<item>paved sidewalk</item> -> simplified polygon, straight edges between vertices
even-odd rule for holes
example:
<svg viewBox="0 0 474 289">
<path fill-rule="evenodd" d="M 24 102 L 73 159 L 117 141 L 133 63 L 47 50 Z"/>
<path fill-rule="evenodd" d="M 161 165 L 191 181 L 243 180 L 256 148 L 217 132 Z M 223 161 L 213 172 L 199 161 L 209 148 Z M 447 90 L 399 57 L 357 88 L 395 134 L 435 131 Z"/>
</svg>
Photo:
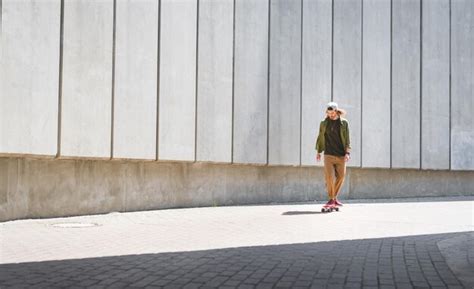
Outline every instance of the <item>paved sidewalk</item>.
<svg viewBox="0 0 474 289">
<path fill-rule="evenodd" d="M 300 204 L 180 209 L 36 220 L 24 220 L 0 223 L 0 288 L 472 288 L 470 275 L 473 271 L 474 203 L 472 198 L 360 201 L 348 203 L 339 212 L 320 214 L 321 204 Z"/>
</svg>

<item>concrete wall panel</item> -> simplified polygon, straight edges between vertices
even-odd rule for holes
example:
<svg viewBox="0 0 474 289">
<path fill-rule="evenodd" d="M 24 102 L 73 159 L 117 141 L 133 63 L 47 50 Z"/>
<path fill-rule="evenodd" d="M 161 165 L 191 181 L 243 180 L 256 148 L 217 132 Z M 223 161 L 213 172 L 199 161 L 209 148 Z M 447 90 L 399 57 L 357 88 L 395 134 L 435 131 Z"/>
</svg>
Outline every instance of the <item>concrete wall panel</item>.
<svg viewBox="0 0 474 289">
<path fill-rule="evenodd" d="M 52 155 L 57 154 L 58 101 L 60 20 L 60 0 L 36 1 L 24 1 L 4 0 L 2 4 L 1 44 L 0 75 L 0 153 Z"/>
<path fill-rule="evenodd" d="M 347 166 L 360 166 L 361 160 L 361 81 L 362 73 L 361 69 L 362 45 L 361 37 L 362 31 L 362 1 L 334 1 L 334 37 L 333 92 L 333 100 L 338 103 L 341 108 L 345 109 L 348 113 L 346 117 L 349 121 L 352 150 L 351 159 Z"/>
<path fill-rule="evenodd" d="M 317 165 L 322 166 L 323 162 L 316 163 L 315 158 L 316 153 L 315 148 L 316 139 L 319 132 L 319 126 L 320 122 L 325 116 L 325 111 L 326 105 L 331 99 L 331 62 L 332 46 L 331 42 L 332 20 L 332 0 L 303 0 L 303 15 L 302 82 L 302 126 L 301 161 L 302 165 Z"/>
<path fill-rule="evenodd" d="M 449 105 L 449 0 L 438 0 L 436 1 L 424 1 L 422 9 L 423 32 L 422 37 L 422 111 L 421 119 L 422 123 L 421 134 L 422 138 L 421 142 L 422 146 L 421 159 L 423 169 L 449 169 L 449 153 L 450 149 L 449 140 L 450 136 L 449 131 L 450 112 Z"/>
<path fill-rule="evenodd" d="M 197 0 L 182 0 L 178 1 L 162 0 L 161 6 L 160 74 L 159 111 L 159 125 L 158 158 L 162 160 L 176 160 L 195 161 L 195 124 L 196 102 L 196 52 L 197 30 Z"/>
<path fill-rule="evenodd" d="M 153 0 L 145 0 L 132 2 L 125 0 L 118 0 L 116 5 L 116 33 L 115 56 L 114 126 L 113 157 L 120 158 L 156 159 L 157 93 L 158 15 L 158 2 Z"/>
<path fill-rule="evenodd" d="M 270 31 L 270 44 L 269 117 L 269 164 L 282 165 L 300 165 L 300 117 L 301 95 L 301 22 L 302 12 L 301 1 L 271 0 Z"/>
<path fill-rule="evenodd" d="M 451 38 L 451 58 L 452 79 L 451 96 L 451 168 L 454 170 L 474 170 L 474 96 L 474 59 L 473 55 L 474 45 L 474 2 L 469 0 L 453 0 L 451 4 L 452 11 L 451 22 L 452 33 Z"/>
<path fill-rule="evenodd" d="M 251 164 L 292 165 L 316 166 L 314 146 L 326 102 L 333 99 L 348 111 L 353 149 L 351 167 L 474 170 L 474 145 L 473 120 L 473 2 L 466 0 L 274 0 L 99 0 L 2 0 L 0 61 L 0 154 L 25 154 L 70 157 L 178 160 Z"/>
<path fill-rule="evenodd" d="M 233 0 L 203 0 L 199 1 L 198 78 L 197 121 L 197 161 L 231 162 L 232 158 L 232 94 L 233 60 Z"/>
<path fill-rule="evenodd" d="M 319 204 L 326 200 L 323 169 L 311 167 L 288 167 L 205 164 L 200 163 L 120 162 L 89 160 L 40 160 L 25 158 L 0 158 L 0 201 L 0 222 L 21 218 L 53 217 L 127 211 L 188 207 L 255 204 L 266 204 L 274 202 L 307 202 L 317 200 Z M 393 198 L 451 196 L 471 196 L 474 185 L 474 172 L 422 171 L 412 170 L 364 169 L 349 168 L 347 174 L 347 191 L 341 193 L 342 199 L 373 198 Z"/>
<path fill-rule="evenodd" d="M 381 167 L 385 168 L 390 167 L 390 79 L 391 28 L 391 0 L 366 0 L 363 4 L 363 60 L 362 71 L 363 71 L 362 82 L 362 167 Z"/>
<path fill-rule="evenodd" d="M 96 157 L 106 158 L 110 157 L 111 139 L 111 119 L 112 57 L 113 35 L 113 0 L 103 1 L 71 0 L 64 3 L 64 28 L 63 61 L 62 110 L 61 139 L 61 156 Z"/>
<path fill-rule="evenodd" d="M 399 168 L 420 168 L 420 83 L 421 85 L 420 73 L 420 0 L 393 0 L 393 8 L 392 12 L 393 18 L 392 69 L 392 167 Z"/>
<path fill-rule="evenodd" d="M 391 199 L 400 198 L 427 197 L 454 196 L 472 196 L 472 192 L 474 185 L 474 172 L 457 172 L 407 169 L 401 170 L 377 169 L 354 169 L 349 172 L 350 178 L 350 190 L 346 197 L 355 199 L 376 198 L 387 198 Z"/>
<path fill-rule="evenodd" d="M 246 163 L 265 164 L 267 160 L 267 122 L 268 78 L 268 47 L 269 5 L 267 1 L 236 0 L 235 15 L 235 59 L 234 92 L 234 127 L 233 162 L 238 163 Z"/>
</svg>

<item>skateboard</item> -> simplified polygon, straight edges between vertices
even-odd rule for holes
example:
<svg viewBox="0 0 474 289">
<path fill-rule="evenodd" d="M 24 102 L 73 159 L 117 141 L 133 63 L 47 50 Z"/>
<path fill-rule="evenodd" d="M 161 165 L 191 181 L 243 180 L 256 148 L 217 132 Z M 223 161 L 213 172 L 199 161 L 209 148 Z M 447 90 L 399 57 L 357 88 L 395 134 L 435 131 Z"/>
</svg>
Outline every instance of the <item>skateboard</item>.
<svg viewBox="0 0 474 289">
<path fill-rule="evenodd" d="M 339 206 L 335 205 L 324 205 L 321 210 L 321 212 L 326 213 L 336 211 L 338 212 L 339 210 Z"/>
</svg>

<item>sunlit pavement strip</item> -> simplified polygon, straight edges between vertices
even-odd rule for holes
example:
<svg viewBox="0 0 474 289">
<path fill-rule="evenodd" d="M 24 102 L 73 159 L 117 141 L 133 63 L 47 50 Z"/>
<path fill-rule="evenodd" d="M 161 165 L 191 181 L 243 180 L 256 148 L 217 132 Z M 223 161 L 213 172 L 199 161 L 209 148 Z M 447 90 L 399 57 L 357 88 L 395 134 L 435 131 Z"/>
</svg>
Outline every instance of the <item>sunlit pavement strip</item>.
<svg viewBox="0 0 474 289">
<path fill-rule="evenodd" d="M 392 201 L 388 200 L 347 202 L 340 212 L 320 213 L 321 204 L 298 204 L 178 209 L 34 220 L 23 220 L 0 223 L 0 264 L 35 262 L 53 260 L 68 260 L 56 265 L 67 272 L 52 279 L 43 270 L 39 263 L 0 266 L 0 286 L 22 287 L 25 281 L 13 276 L 22 273 L 30 285 L 62 288 L 74 285 L 118 288 L 172 285 L 179 288 L 235 287 L 250 288 L 282 287 L 321 288 L 334 283 L 329 280 L 338 280 L 342 288 L 358 288 L 370 286 L 392 288 L 419 287 L 462 288 L 459 278 L 453 276 L 436 244 L 447 238 L 462 238 L 474 230 L 474 202 L 472 198 L 462 197 Z M 304 266 L 297 266 L 298 276 L 305 272 L 313 272 L 312 277 L 298 284 L 295 276 L 284 276 L 291 270 L 280 267 L 287 263 L 289 267 L 308 257 Z M 100 277 L 84 273 L 77 279 L 73 278 L 79 267 L 91 267 L 90 261 L 101 268 L 119 268 L 101 273 Z M 375 268 L 384 268 L 384 254 L 390 264 L 386 272 L 375 271 L 373 279 L 362 278 L 371 268 L 370 260 L 375 258 Z M 246 260 L 251 258 L 253 263 L 241 266 L 240 270 L 230 271 L 219 265 L 227 260 L 229 268 Z M 394 269 L 399 267 L 406 271 L 419 268 L 419 275 L 404 273 L 396 279 Z M 189 260 L 188 269 L 171 265 L 184 257 Z M 332 261 L 327 248 L 345 251 L 344 255 L 336 252 Z M 363 270 L 348 279 L 349 267 Z M 244 277 L 242 273 L 255 274 L 259 270 L 261 279 Z M 331 270 L 327 272 L 317 267 L 326 263 Z M 72 259 L 95 258 L 88 261 L 74 263 Z M 181 273 L 171 274 L 168 268 L 174 268 Z M 172 267 L 157 267 L 159 262 L 167 264 Z M 121 258 L 99 258 L 107 256 L 125 256 Z M 138 269 L 125 264 L 143 265 Z M 176 254 L 144 255 L 167 252 Z M 219 267 L 227 273 L 219 276 Z M 202 259 L 211 264 L 203 267 Z M 213 250 L 203 253 L 198 250 Z"/>
<path fill-rule="evenodd" d="M 1 241 L 0 263 L 13 263 L 136 254 L 204 250 L 222 248 L 346 240 L 474 231 L 474 201 L 465 199 L 461 201 L 440 201 L 443 199 L 430 199 L 422 202 L 384 203 L 380 200 L 376 203 L 347 203 L 340 212 L 320 213 L 321 204 L 309 204 L 221 207 L 163 210 L 49 219 L 33 220 L 23 220 L 0 223 Z M 68 227 L 67 223 L 78 224 Z"/>
</svg>

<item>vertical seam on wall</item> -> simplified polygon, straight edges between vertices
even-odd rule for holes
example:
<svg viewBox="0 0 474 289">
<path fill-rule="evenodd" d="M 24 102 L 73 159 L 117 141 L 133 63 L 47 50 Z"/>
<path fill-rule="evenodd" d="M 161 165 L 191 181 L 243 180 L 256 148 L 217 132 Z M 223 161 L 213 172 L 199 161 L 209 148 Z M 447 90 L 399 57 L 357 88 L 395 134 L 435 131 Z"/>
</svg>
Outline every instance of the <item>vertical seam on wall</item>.
<svg viewBox="0 0 474 289">
<path fill-rule="evenodd" d="M 363 136 L 362 138 L 363 130 L 363 79 L 364 81 L 363 74 L 363 68 L 364 68 L 363 64 L 364 44 L 363 46 L 364 28 L 364 23 L 363 19 L 364 15 L 364 4 L 363 0 L 361 0 L 361 94 L 360 99 L 361 103 L 360 110 L 361 108 L 360 123 L 360 166 L 362 169 L 363 155 Z"/>
<path fill-rule="evenodd" d="M 161 35 L 161 5 L 162 1 L 160 0 L 158 2 L 158 15 L 157 48 L 157 79 L 156 98 L 157 102 L 156 103 L 156 140 L 155 138 L 156 144 L 156 152 L 155 160 L 158 161 L 159 159 L 159 117 L 160 85 L 160 67 Z"/>
<path fill-rule="evenodd" d="M 232 50 L 232 108 L 231 129 L 231 164 L 234 163 L 234 125 L 235 105 L 235 30 L 236 10 L 235 12 L 236 6 L 236 0 L 233 0 L 233 29 Z"/>
<path fill-rule="evenodd" d="M 451 64 L 452 58 L 452 44 L 451 40 L 452 30 L 452 2 L 453 1 L 449 0 L 449 115 L 449 162 L 448 166 L 450 171 L 452 167 L 451 160 L 451 153 L 452 139 L 451 135 L 452 127 L 452 119 L 451 121 L 452 113 L 452 109 L 451 111 L 452 105 L 452 74 L 451 76 L 452 70 Z"/>
<path fill-rule="evenodd" d="M 334 0 L 332 0 L 331 5 L 331 15 L 332 13 L 331 19 L 332 23 L 331 24 L 331 101 L 333 101 L 334 97 Z"/>
<path fill-rule="evenodd" d="M 393 0 L 390 0 L 390 168 L 393 168 L 393 144 L 392 146 L 393 138 Z"/>
<path fill-rule="evenodd" d="M 269 142 L 270 120 L 270 116 L 269 118 L 270 112 L 270 63 L 271 31 L 271 0 L 268 0 L 268 34 L 267 51 L 268 49 L 267 58 L 267 140 L 266 161 L 266 165 L 270 164 L 269 163 L 269 148 L 270 150 Z"/>
<path fill-rule="evenodd" d="M 2 3 L 3 5 L 3 0 L 0 0 L 0 44 L 1 46 L 1 41 L 2 31 L 3 31 L 2 29 L 3 25 L 2 27 L 3 20 L 2 16 L 3 12 Z"/>
<path fill-rule="evenodd" d="M 303 22 L 304 0 L 301 0 L 301 12 L 300 43 L 300 129 L 299 133 L 300 132 L 299 160 L 299 164 L 301 167 L 302 163 L 302 113 L 303 99 L 302 95 L 303 85 Z"/>
<path fill-rule="evenodd" d="M 111 129 L 110 152 L 110 159 L 112 159 L 114 154 L 114 132 L 115 110 L 115 58 L 116 36 L 116 0 L 114 0 L 113 3 L 113 29 L 112 52 L 112 77 L 111 100 Z"/>
<path fill-rule="evenodd" d="M 57 141 L 57 150 L 56 159 L 61 155 L 61 137 L 62 115 L 62 85 L 63 63 L 63 48 L 64 26 L 64 0 L 61 0 L 60 5 L 60 26 L 59 61 L 59 69 L 58 92 L 58 108 Z M 1 2 L 3 0 L 0 0 L 0 4 Z"/>
<path fill-rule="evenodd" d="M 420 156 L 419 163 L 419 169 L 421 170 L 423 166 L 423 157 L 422 153 L 423 143 L 423 109 L 423 58 L 423 0 L 420 0 L 420 97 L 420 132 L 420 140 L 419 138 L 420 145 L 419 152 Z"/>
<path fill-rule="evenodd" d="M 199 15 L 200 11 L 199 9 L 200 5 L 200 0 L 197 0 L 196 22 L 196 60 L 195 81 L 195 133 L 194 154 L 194 162 L 198 161 L 197 160 L 197 151 L 198 131 L 198 77 L 199 55 Z"/>
</svg>

